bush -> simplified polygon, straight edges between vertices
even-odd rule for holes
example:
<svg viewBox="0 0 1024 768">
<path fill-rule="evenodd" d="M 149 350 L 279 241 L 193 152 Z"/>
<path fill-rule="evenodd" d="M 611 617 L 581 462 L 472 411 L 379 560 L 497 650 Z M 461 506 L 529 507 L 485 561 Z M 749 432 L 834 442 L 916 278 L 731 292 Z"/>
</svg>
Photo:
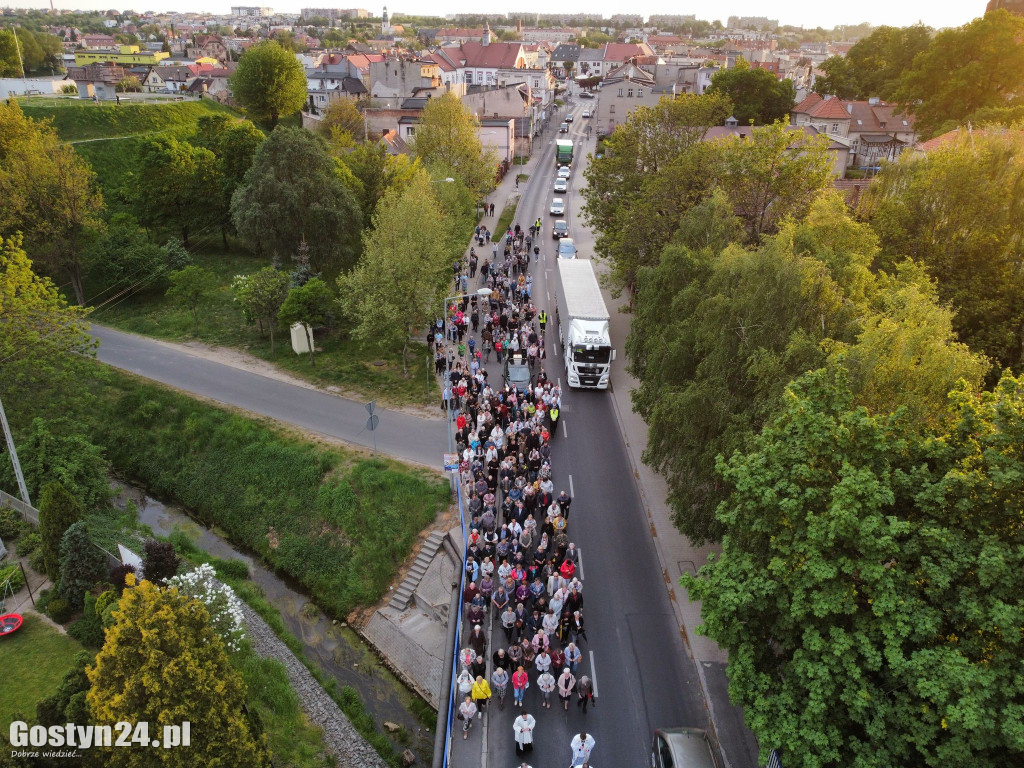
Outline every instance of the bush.
<svg viewBox="0 0 1024 768">
<path fill-rule="evenodd" d="M 41 591 L 36 596 L 36 610 L 41 613 L 47 614 L 49 602 L 55 597 L 54 592 L 52 588 L 48 588 Z"/>
<path fill-rule="evenodd" d="M 0 588 L 2 588 L 3 584 L 9 580 L 12 591 L 16 593 L 25 585 L 24 577 L 20 566 L 16 563 L 0 568 Z M 3 589 L 0 589 L 1 594 Z"/>
<path fill-rule="evenodd" d="M 78 95 L 78 89 L 75 85 L 71 84 L 66 84 L 61 87 L 61 92 L 66 95 Z"/>
<path fill-rule="evenodd" d="M 18 555 L 24 557 L 30 556 L 41 548 L 42 542 L 42 538 L 40 534 L 36 532 L 32 532 L 24 535 L 18 541 L 16 547 Z"/>
<path fill-rule="evenodd" d="M 211 564 L 219 577 L 223 579 L 230 579 L 243 580 L 249 578 L 249 569 L 246 563 L 237 559 L 233 559 L 211 558 Z"/>
<path fill-rule="evenodd" d="M 91 543 L 85 523 L 80 521 L 71 526 L 65 533 L 61 541 L 61 560 L 58 594 L 74 609 L 82 608 L 85 593 L 106 575 L 106 557 Z"/>
<path fill-rule="evenodd" d="M 14 510 L 10 508 L 4 507 L 0 509 L 0 538 L 6 541 L 16 539 L 22 532 L 22 520 L 20 515 Z"/>
<path fill-rule="evenodd" d="M 126 578 L 129 574 L 136 575 L 136 567 L 126 564 L 122 564 L 115 567 L 110 570 L 110 580 L 118 597 L 122 594 L 126 586 Z M 102 608 L 97 610 L 102 613 Z"/>
<path fill-rule="evenodd" d="M 64 624 L 70 619 L 74 611 L 73 607 L 65 600 L 58 596 L 48 600 L 46 614 L 55 622 L 59 624 Z"/>
<path fill-rule="evenodd" d="M 190 596 L 205 604 L 209 613 L 211 626 L 224 641 L 225 645 L 230 652 L 238 651 L 245 632 L 241 603 L 230 586 L 217 582 L 214 568 L 208 564 L 203 564 L 197 568 L 180 576 L 174 576 L 168 580 L 168 587 L 176 587 L 181 594 Z"/>
<path fill-rule="evenodd" d="M 81 507 L 72 494 L 60 483 L 52 482 L 44 485 L 41 493 L 40 508 L 40 527 L 39 532 L 42 538 L 43 562 L 46 574 L 56 583 L 59 577 L 60 561 L 60 549 L 62 538 L 67 530 L 76 522 L 81 519 L 82 513 Z"/>
<path fill-rule="evenodd" d="M 56 481 L 87 511 L 107 504 L 112 494 L 108 481 L 108 466 L 101 449 L 78 432 L 80 426 L 62 422 L 47 421 L 41 418 L 35 418 L 19 446 L 25 479 L 32 498 L 41 497 L 44 485 Z"/>
<path fill-rule="evenodd" d="M 75 639 L 79 640 L 85 646 L 98 649 L 102 646 L 105 638 L 101 618 L 97 611 L 97 598 L 90 594 L 85 594 L 83 616 L 68 628 L 67 634 Z"/>
<path fill-rule="evenodd" d="M 157 584 L 162 585 L 169 579 L 176 575 L 180 560 L 171 543 L 151 539 L 144 543 L 143 568 L 145 578 Z"/>
<path fill-rule="evenodd" d="M 34 550 L 28 557 L 29 566 L 36 572 L 41 574 L 45 573 L 45 560 L 44 553 L 41 547 Z"/>
</svg>

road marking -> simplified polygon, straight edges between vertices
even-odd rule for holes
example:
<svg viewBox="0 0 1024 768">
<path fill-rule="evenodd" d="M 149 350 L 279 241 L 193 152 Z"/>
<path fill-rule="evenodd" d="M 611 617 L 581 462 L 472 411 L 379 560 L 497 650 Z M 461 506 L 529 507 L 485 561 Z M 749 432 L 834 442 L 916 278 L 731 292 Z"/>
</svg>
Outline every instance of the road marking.
<svg viewBox="0 0 1024 768">
<path fill-rule="evenodd" d="M 589 653 L 591 669 L 591 677 L 593 685 L 593 694 L 594 698 L 598 698 L 598 685 L 593 652 L 592 649 Z"/>
<path fill-rule="evenodd" d="M 550 298 L 550 292 L 546 291 L 546 296 L 548 304 L 550 304 L 551 299 Z"/>
<path fill-rule="evenodd" d="M 569 475 L 570 493 L 570 497 L 574 499 L 575 495 L 573 484 L 573 479 L 571 474 Z"/>
<path fill-rule="evenodd" d="M 567 428 L 564 421 L 562 422 L 564 438 L 568 439 Z"/>
<path fill-rule="evenodd" d="M 582 581 L 584 580 L 583 571 L 583 563 L 582 548 L 577 548 L 577 550 L 579 561 L 579 571 L 578 575 L 580 580 Z"/>
</svg>

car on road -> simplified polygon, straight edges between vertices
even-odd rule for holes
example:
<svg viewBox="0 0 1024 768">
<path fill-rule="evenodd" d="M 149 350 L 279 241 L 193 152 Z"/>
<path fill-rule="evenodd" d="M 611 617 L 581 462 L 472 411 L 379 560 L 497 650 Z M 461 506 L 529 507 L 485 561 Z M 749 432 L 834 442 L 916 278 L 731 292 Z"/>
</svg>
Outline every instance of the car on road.
<svg viewBox="0 0 1024 768">
<path fill-rule="evenodd" d="M 650 761 L 651 768 L 719 768 L 708 735 L 704 730 L 696 728 L 670 728 L 655 730 Z"/>
<path fill-rule="evenodd" d="M 585 118 L 589 118 L 591 117 L 591 113 L 589 109 L 587 109 L 582 112 L 582 117 Z"/>
<path fill-rule="evenodd" d="M 554 222 L 552 229 L 552 237 L 557 240 L 568 236 L 568 226 L 566 221 L 562 219 L 559 219 Z"/>
<path fill-rule="evenodd" d="M 591 99 L 595 98 L 594 94 L 591 93 L 586 91 L 583 91 L 579 93 L 579 98 Z"/>
<path fill-rule="evenodd" d="M 568 133 L 569 129 L 569 127 L 568 122 L 562 122 L 559 129 L 559 132 L 564 133 Z"/>
<path fill-rule="evenodd" d="M 560 198 L 553 198 L 550 208 L 550 214 L 558 216 L 564 215 L 565 209 L 564 199 Z"/>
<path fill-rule="evenodd" d="M 568 179 L 571 173 L 569 166 L 565 165 L 560 166 L 557 172 L 557 178 Z"/>
<path fill-rule="evenodd" d="M 565 193 L 568 191 L 568 187 L 567 180 L 563 178 L 557 178 L 554 183 L 553 190 L 557 193 Z"/>
<path fill-rule="evenodd" d="M 574 118 L 573 114 L 569 113 L 565 118 L 565 122 L 573 122 Z"/>
<path fill-rule="evenodd" d="M 520 353 L 513 353 L 506 361 L 504 368 L 504 375 L 505 383 L 509 388 L 524 391 L 532 386 L 533 378 L 526 355 Z"/>
<path fill-rule="evenodd" d="M 573 239 L 569 237 L 563 237 L 559 240 L 558 249 L 558 257 L 570 259 L 576 257 L 576 250 Z"/>
</svg>

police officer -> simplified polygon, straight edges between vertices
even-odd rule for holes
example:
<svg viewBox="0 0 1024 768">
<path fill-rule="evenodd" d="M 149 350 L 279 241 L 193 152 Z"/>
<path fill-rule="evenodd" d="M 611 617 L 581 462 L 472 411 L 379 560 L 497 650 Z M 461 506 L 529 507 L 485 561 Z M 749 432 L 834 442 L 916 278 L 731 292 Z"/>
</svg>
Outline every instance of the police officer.
<svg viewBox="0 0 1024 768">
<path fill-rule="evenodd" d="M 547 320 L 547 315 L 546 311 L 542 309 L 539 313 L 537 317 L 540 331 L 544 334 Z"/>
</svg>

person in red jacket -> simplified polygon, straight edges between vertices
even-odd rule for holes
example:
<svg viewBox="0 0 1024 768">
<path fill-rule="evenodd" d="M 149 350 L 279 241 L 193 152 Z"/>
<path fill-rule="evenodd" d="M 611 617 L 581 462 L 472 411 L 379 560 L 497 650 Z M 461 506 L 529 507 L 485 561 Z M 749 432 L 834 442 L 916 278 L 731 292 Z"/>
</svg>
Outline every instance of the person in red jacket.
<svg viewBox="0 0 1024 768">
<path fill-rule="evenodd" d="M 568 580 L 572 579 L 575 574 L 575 565 L 571 560 L 567 559 L 562 562 L 562 563 L 559 569 L 561 576 Z"/>
</svg>

